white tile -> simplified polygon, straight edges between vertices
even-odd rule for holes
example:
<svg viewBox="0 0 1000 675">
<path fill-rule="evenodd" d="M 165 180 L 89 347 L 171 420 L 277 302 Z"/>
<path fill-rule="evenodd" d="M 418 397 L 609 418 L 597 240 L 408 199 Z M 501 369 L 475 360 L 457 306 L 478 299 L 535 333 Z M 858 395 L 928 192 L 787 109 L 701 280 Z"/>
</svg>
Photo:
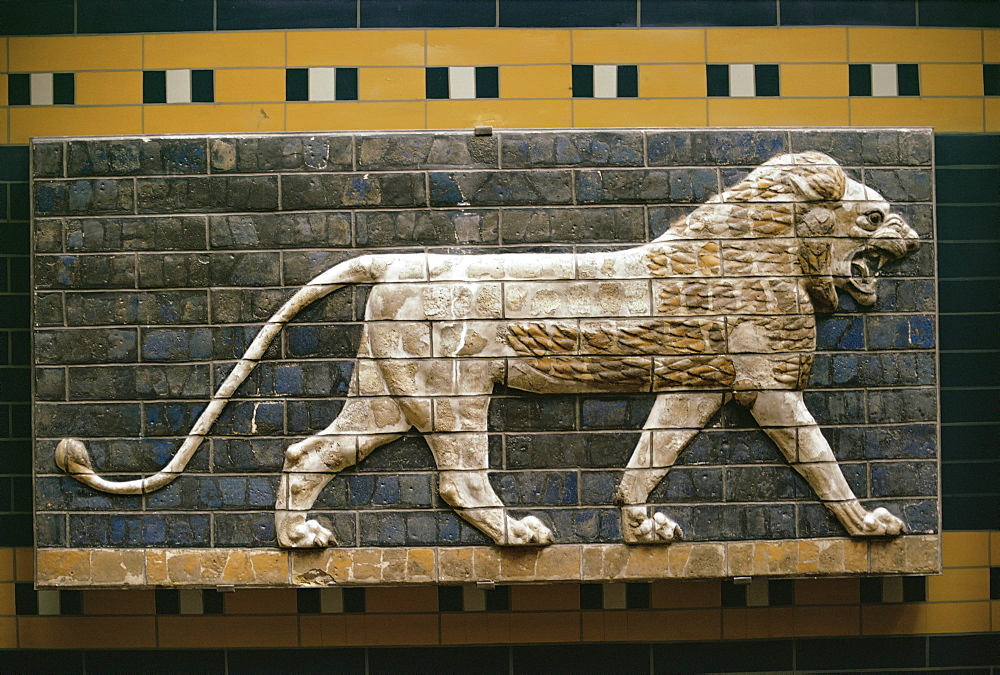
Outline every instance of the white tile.
<svg viewBox="0 0 1000 675">
<path fill-rule="evenodd" d="M 320 590 L 320 609 L 321 613 L 343 613 L 343 591 L 339 588 L 325 588 Z"/>
<path fill-rule="evenodd" d="M 593 89 L 595 98 L 617 98 L 617 66 L 613 65 L 595 65 L 593 71 Z"/>
<path fill-rule="evenodd" d="M 30 105 L 52 105 L 54 100 L 53 85 L 53 73 L 32 73 L 30 76 Z"/>
<path fill-rule="evenodd" d="M 454 99 L 473 99 L 476 97 L 475 76 L 475 67 L 449 67 L 449 98 Z"/>
<path fill-rule="evenodd" d="M 872 78 L 872 96 L 898 96 L 898 85 L 897 68 L 896 64 L 872 64 L 871 68 Z"/>
<path fill-rule="evenodd" d="M 473 586 L 467 585 L 463 587 L 463 607 L 464 611 L 485 611 L 486 607 L 486 598 L 485 591 Z"/>
<path fill-rule="evenodd" d="M 308 69 L 308 97 L 310 101 L 332 101 L 336 100 L 336 86 L 335 79 L 336 69 L 331 67 L 312 67 Z"/>
<path fill-rule="evenodd" d="M 60 590 L 39 590 L 37 593 L 37 600 L 38 614 L 45 616 L 56 616 L 60 614 Z"/>
<path fill-rule="evenodd" d="M 166 103 L 191 103 L 191 69 L 166 70 Z"/>
<path fill-rule="evenodd" d="M 755 96 L 755 72 L 753 64 L 730 64 L 729 69 L 729 95 L 732 97 L 751 97 Z"/>
<path fill-rule="evenodd" d="M 196 615 L 204 613 L 203 602 L 203 595 L 201 589 L 181 589 L 179 592 L 179 613 L 183 615 Z"/>
<path fill-rule="evenodd" d="M 603 609 L 627 609 L 626 583 L 606 583 L 602 585 L 603 605 Z"/>
</svg>

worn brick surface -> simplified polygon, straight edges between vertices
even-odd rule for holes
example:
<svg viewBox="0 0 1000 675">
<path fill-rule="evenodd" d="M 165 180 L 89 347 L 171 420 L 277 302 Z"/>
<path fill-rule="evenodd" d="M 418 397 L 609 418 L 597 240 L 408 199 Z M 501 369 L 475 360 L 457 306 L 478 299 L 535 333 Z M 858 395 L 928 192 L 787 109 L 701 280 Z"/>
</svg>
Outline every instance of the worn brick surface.
<svg viewBox="0 0 1000 675">
<path fill-rule="evenodd" d="M 849 175 L 882 192 L 925 240 L 919 250 L 883 270 L 874 307 L 862 307 L 843 293 L 837 313 L 817 316 L 817 349 L 805 398 L 856 494 L 868 508 L 882 505 L 905 518 L 915 546 L 932 558 L 938 523 L 938 484 L 935 255 L 930 133 L 886 130 L 711 130 L 503 131 L 485 137 L 446 132 L 50 140 L 33 145 L 36 534 L 45 549 L 148 549 L 148 556 L 128 583 L 254 584 L 419 583 L 435 581 L 647 578 L 739 574 L 849 574 L 869 571 L 868 544 L 854 544 L 743 406 L 730 401 L 696 435 L 649 501 L 681 525 L 686 543 L 662 549 L 623 546 L 617 485 L 654 400 L 649 394 L 536 396 L 498 387 L 489 410 L 490 483 L 514 516 L 537 515 L 554 530 L 556 544 L 548 550 L 508 551 L 496 548 L 440 499 L 434 456 L 421 436 L 411 431 L 332 479 L 313 509 L 335 534 L 337 547 L 293 556 L 275 550 L 274 507 L 286 447 L 329 426 L 362 376 L 354 369 L 369 288 L 363 285 L 337 290 L 296 317 L 237 391 L 180 479 L 148 495 L 114 496 L 94 491 L 60 472 L 52 462 L 57 441 L 70 434 L 86 441 L 97 473 L 131 479 L 162 468 L 263 324 L 303 284 L 335 264 L 363 253 L 519 253 L 594 252 L 648 241 L 776 153 L 818 150 L 836 157 Z M 82 564 L 55 556 L 40 577 L 58 585 L 79 585 L 66 570 Z M 440 351 L 441 334 L 427 331 L 416 360 Z M 876 556 L 880 571 L 900 563 L 901 543 Z M 791 540 L 816 537 L 822 565 Z M 122 584 L 93 570 L 86 583 Z"/>
</svg>

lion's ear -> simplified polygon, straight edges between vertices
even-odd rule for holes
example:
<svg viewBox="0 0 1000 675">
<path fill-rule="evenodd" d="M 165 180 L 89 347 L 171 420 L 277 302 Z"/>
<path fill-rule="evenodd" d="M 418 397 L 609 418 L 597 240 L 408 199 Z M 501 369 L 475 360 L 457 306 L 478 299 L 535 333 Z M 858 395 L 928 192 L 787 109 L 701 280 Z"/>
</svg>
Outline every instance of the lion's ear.
<svg viewBox="0 0 1000 675">
<path fill-rule="evenodd" d="M 843 198 L 846 187 L 846 175 L 840 166 L 836 164 L 828 164 L 814 165 L 796 165 L 786 172 L 785 177 L 786 183 L 807 201 L 836 201 Z"/>
</svg>

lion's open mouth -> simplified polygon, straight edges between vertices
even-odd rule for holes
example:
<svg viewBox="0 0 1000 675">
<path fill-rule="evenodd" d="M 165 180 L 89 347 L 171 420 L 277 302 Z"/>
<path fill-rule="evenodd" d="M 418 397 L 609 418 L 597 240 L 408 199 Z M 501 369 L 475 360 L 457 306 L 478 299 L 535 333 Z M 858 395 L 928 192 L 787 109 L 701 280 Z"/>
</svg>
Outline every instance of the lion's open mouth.
<svg viewBox="0 0 1000 675">
<path fill-rule="evenodd" d="M 846 290 L 861 304 L 867 306 L 872 305 L 876 299 L 876 285 L 878 273 L 884 264 L 895 257 L 888 252 L 874 247 L 868 247 L 857 252 L 851 260 L 850 266 L 851 274 Z"/>
</svg>

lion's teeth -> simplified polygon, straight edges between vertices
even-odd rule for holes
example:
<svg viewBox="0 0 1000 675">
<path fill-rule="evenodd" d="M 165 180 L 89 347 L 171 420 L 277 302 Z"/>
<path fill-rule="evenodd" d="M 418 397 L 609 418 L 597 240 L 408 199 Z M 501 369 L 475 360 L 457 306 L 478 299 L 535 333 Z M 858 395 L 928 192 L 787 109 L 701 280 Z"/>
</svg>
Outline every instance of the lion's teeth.
<svg viewBox="0 0 1000 675">
<path fill-rule="evenodd" d="M 887 260 L 885 256 L 879 256 L 878 259 L 877 270 L 881 270 L 886 262 L 887 262 Z"/>
</svg>

